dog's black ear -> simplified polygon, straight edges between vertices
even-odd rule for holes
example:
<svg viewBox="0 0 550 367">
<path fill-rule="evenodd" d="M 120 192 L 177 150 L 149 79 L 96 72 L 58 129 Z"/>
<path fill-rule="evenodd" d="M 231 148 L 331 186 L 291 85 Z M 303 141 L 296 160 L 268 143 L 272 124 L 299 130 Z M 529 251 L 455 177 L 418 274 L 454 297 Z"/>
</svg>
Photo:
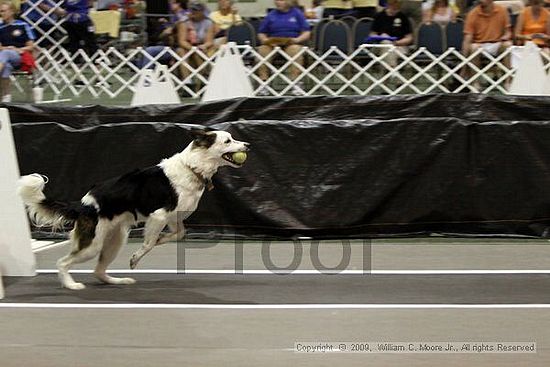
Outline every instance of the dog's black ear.
<svg viewBox="0 0 550 367">
<path fill-rule="evenodd" d="M 213 145 L 216 139 L 216 134 L 200 129 L 194 129 L 190 131 L 193 138 L 193 143 L 195 147 L 199 147 L 208 148 Z"/>
</svg>

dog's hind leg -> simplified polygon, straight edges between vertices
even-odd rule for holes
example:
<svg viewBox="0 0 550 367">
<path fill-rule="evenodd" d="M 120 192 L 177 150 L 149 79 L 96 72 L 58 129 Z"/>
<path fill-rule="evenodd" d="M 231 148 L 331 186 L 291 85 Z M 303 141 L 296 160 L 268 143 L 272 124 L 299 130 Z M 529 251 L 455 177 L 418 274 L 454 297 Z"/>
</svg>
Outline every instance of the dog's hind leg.
<svg viewBox="0 0 550 367">
<path fill-rule="evenodd" d="M 144 233 L 144 242 L 141 248 L 133 254 L 130 260 L 130 268 L 133 269 L 136 267 L 142 257 L 146 255 L 157 243 L 159 239 L 159 235 L 166 225 L 167 223 L 166 213 L 163 209 L 159 209 L 150 215 L 145 224 Z"/>
<path fill-rule="evenodd" d="M 114 228 L 111 236 L 105 240 L 104 244 L 99 257 L 99 260 L 94 273 L 97 278 L 107 284 L 122 285 L 134 284 L 135 280 L 132 278 L 120 278 L 112 277 L 106 274 L 107 267 L 109 266 L 116 257 L 120 249 L 127 241 L 129 232 L 129 228 L 124 225 L 119 225 L 118 227 Z"/>
<path fill-rule="evenodd" d="M 76 234 L 77 230 L 71 233 L 71 240 L 73 243 L 73 250 L 67 255 L 57 261 L 58 275 L 60 281 L 63 287 L 73 290 L 85 289 L 85 285 L 81 283 L 75 282 L 69 272 L 72 265 L 87 261 L 95 257 L 99 252 L 103 245 L 103 240 L 105 235 L 105 231 L 100 231 L 92 238 L 83 238 L 80 232 L 80 236 Z"/>
<path fill-rule="evenodd" d="M 156 246 L 161 245 L 168 242 L 177 241 L 181 240 L 185 235 L 185 228 L 183 222 L 180 222 L 176 221 L 174 222 L 169 222 L 168 225 L 170 229 L 171 232 L 163 235 L 159 238 L 156 244 Z"/>
</svg>

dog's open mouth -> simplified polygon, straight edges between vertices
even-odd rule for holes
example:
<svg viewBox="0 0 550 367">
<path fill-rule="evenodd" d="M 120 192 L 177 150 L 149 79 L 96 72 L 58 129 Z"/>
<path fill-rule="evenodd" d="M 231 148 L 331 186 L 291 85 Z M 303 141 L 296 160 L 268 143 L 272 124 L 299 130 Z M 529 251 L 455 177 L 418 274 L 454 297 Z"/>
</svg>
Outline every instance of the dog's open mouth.
<svg viewBox="0 0 550 367">
<path fill-rule="evenodd" d="M 243 162 L 236 162 L 233 158 L 233 154 L 239 152 L 233 152 L 229 153 L 226 153 L 222 155 L 222 158 L 232 164 L 237 166 L 241 166 L 244 164 L 244 160 Z"/>
</svg>

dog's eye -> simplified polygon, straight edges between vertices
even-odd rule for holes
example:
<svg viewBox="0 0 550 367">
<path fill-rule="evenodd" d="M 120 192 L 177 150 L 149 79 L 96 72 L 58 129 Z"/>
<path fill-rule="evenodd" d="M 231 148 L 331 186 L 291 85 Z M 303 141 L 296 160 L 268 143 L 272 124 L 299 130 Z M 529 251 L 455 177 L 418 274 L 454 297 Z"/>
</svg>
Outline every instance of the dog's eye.
<svg viewBox="0 0 550 367">
<path fill-rule="evenodd" d="M 230 143 L 230 139 L 227 139 L 225 142 L 225 144 L 229 144 Z"/>
</svg>

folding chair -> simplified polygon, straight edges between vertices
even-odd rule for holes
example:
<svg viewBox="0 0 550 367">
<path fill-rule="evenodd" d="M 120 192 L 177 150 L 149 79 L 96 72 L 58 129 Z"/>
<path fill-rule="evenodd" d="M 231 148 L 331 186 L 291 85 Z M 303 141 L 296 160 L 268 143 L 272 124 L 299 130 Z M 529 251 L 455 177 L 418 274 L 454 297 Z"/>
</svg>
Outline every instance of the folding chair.
<svg viewBox="0 0 550 367">
<path fill-rule="evenodd" d="M 457 20 L 454 22 L 449 22 L 445 27 L 445 37 L 446 49 L 450 48 L 454 48 L 457 52 L 461 52 L 463 44 L 463 39 L 464 37 L 463 32 L 464 24 L 462 20 Z M 459 61 L 458 57 L 453 55 L 448 55 L 445 59 L 444 63 L 450 67 L 454 67 Z M 456 88 L 460 87 L 460 83 L 455 79 L 449 78 L 447 82 L 451 90 L 455 90 Z"/>
<path fill-rule="evenodd" d="M 323 54 L 328 51 L 331 47 L 336 46 L 342 53 L 348 54 L 351 50 L 351 32 L 349 26 L 344 22 L 340 20 L 332 20 L 327 22 L 321 31 L 319 53 Z M 341 59 L 339 55 L 334 55 L 336 58 Z"/>
<path fill-rule="evenodd" d="M 357 20 L 358 19 L 354 16 L 352 15 L 348 15 L 338 19 L 338 20 L 342 21 L 347 24 L 350 29 L 354 28 L 353 27 L 353 26 Z"/>
<path fill-rule="evenodd" d="M 372 18 L 365 17 L 357 19 L 353 26 L 351 30 L 352 38 L 352 42 L 353 50 L 355 50 L 365 43 L 365 41 L 370 35 L 373 22 Z M 364 66 L 372 60 L 371 56 L 365 51 L 367 50 L 363 50 L 355 56 L 354 59 L 357 63 Z"/>
<path fill-rule="evenodd" d="M 347 24 L 340 20 L 331 20 L 324 26 L 321 32 L 320 42 L 320 46 L 317 52 L 321 55 L 325 55 L 324 60 L 327 63 L 331 65 L 336 65 L 340 64 L 345 60 L 345 56 L 340 55 L 340 52 L 346 55 L 348 55 L 352 48 L 351 31 Z M 349 79 L 351 71 L 350 65 L 342 69 Z M 333 46 L 340 51 L 339 54 L 333 51 L 329 52 Z"/>
<path fill-rule="evenodd" d="M 25 94 L 25 101 L 31 102 L 33 100 L 32 95 L 32 89 L 34 86 L 34 72 L 36 69 L 36 62 L 34 56 L 29 52 L 24 52 L 22 55 L 22 59 L 21 64 L 18 68 L 12 71 L 10 78 L 12 85 L 21 93 Z"/>
<path fill-rule="evenodd" d="M 365 39 L 369 37 L 371 30 L 373 22 L 373 18 L 360 18 L 355 21 L 352 28 L 353 41 L 353 45 L 354 49 L 358 48 L 362 44 L 364 44 Z"/>
<path fill-rule="evenodd" d="M 430 23 L 422 23 L 418 28 L 416 32 L 417 48 L 425 47 L 427 51 L 436 56 L 441 55 L 445 49 L 444 44 L 444 32 L 442 26 L 435 22 Z M 420 55 L 414 60 L 418 62 L 431 61 L 431 59 L 424 55 Z"/>
<path fill-rule="evenodd" d="M 446 25 L 445 29 L 446 43 L 446 48 L 454 48 L 458 51 L 462 51 L 463 37 L 463 33 L 464 23 L 461 21 L 456 21 L 454 22 L 450 22 Z"/>
<path fill-rule="evenodd" d="M 242 23 L 232 26 L 228 29 L 226 34 L 228 42 L 234 42 L 238 45 L 249 45 L 252 47 L 256 47 L 257 43 L 257 35 L 253 25 L 246 21 L 243 21 Z M 243 61 L 246 66 L 251 66 L 254 62 L 254 58 L 253 53 L 248 50 L 242 54 Z"/>
<path fill-rule="evenodd" d="M 228 42 L 234 42 L 238 45 L 249 45 L 255 48 L 257 44 L 256 39 L 256 32 L 253 26 L 247 21 L 243 21 L 241 24 L 234 25 L 229 28 L 227 32 L 227 36 Z"/>
<path fill-rule="evenodd" d="M 320 44 L 321 34 L 324 27 L 330 20 L 327 17 L 326 19 L 322 19 L 317 23 L 313 26 L 312 33 L 312 47 L 313 49 L 318 50 L 320 46 Z"/>
<path fill-rule="evenodd" d="M 256 35 L 256 45 L 258 45 L 260 43 L 258 39 L 257 40 L 257 35 L 259 32 L 259 28 L 261 23 L 263 19 L 262 17 L 252 17 L 245 20 L 253 27 Z"/>
</svg>

